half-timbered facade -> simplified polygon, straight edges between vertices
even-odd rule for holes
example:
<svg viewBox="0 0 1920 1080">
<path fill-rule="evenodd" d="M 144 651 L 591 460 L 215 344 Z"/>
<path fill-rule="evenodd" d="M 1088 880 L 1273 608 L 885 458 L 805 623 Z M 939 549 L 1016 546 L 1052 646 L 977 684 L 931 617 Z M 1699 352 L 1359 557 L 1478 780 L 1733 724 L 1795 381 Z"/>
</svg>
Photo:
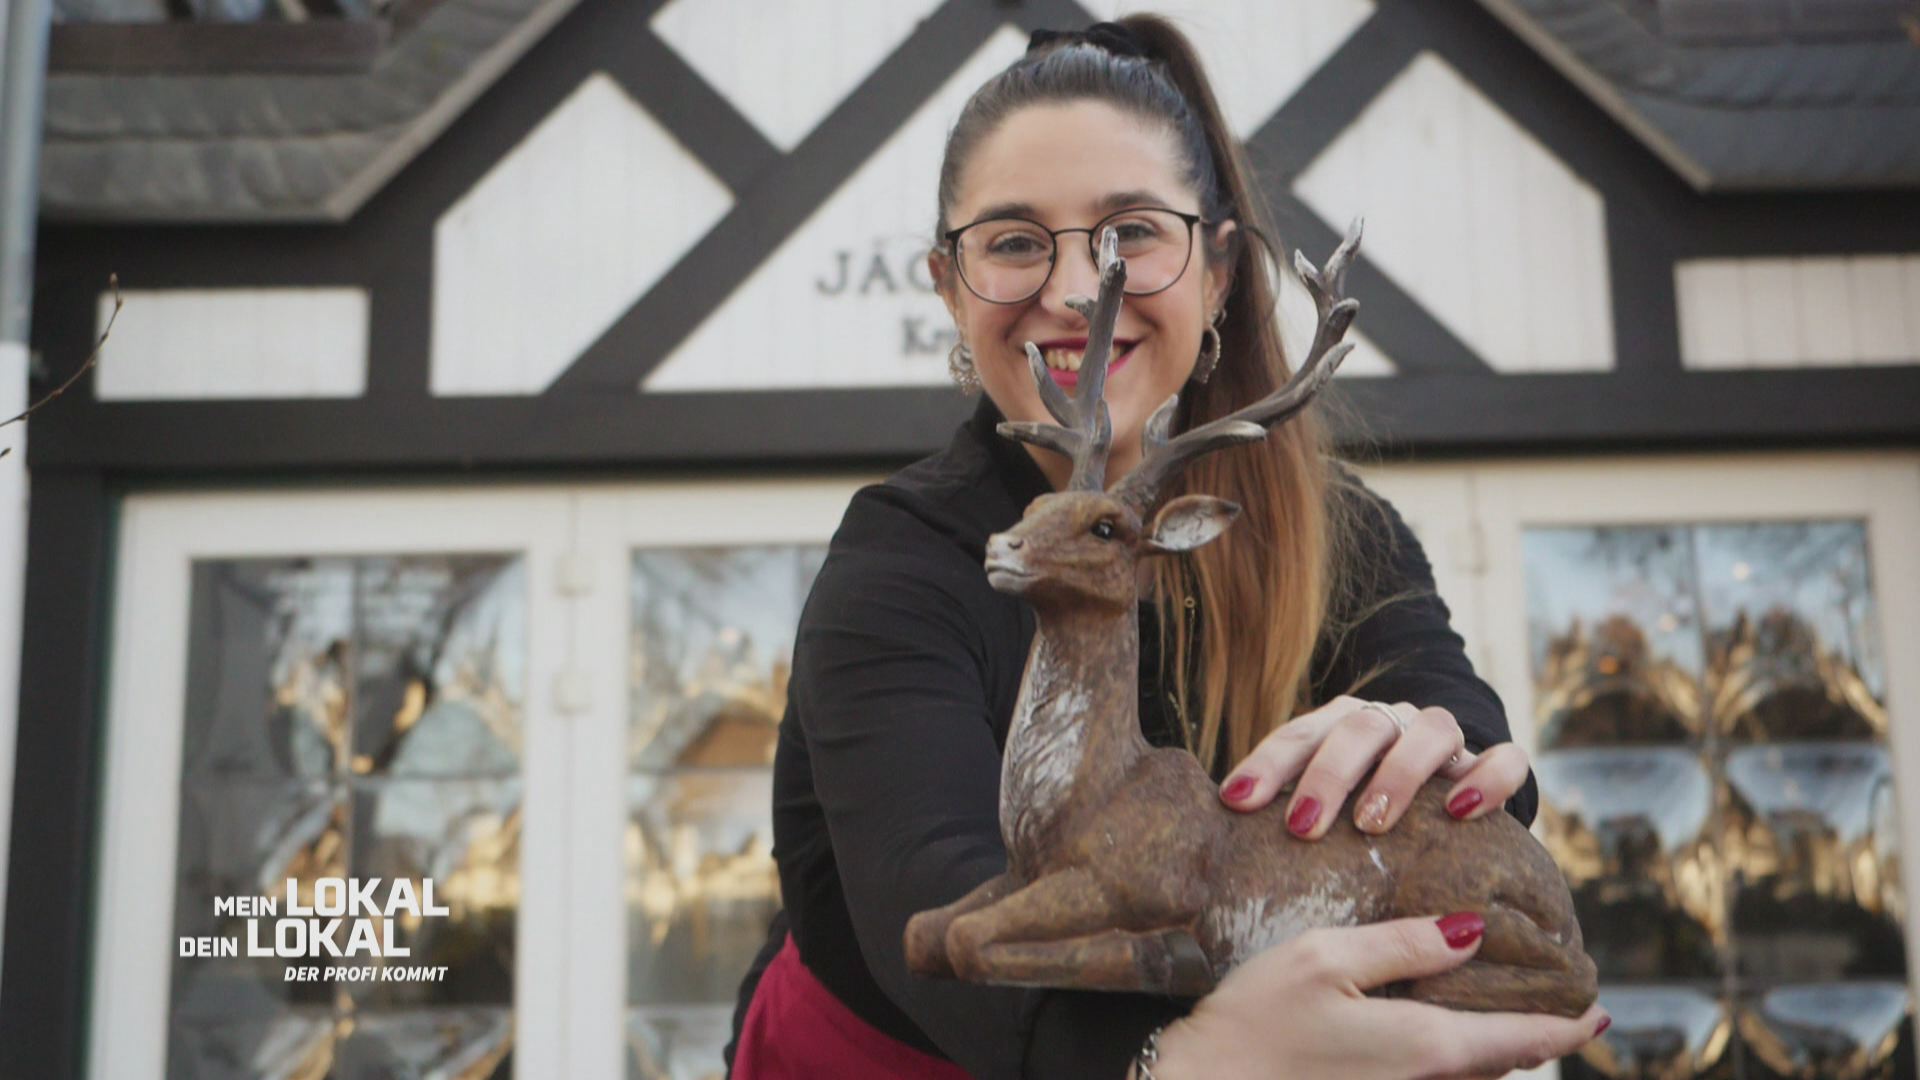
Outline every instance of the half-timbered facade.
<svg viewBox="0 0 1920 1080">
<path fill-rule="evenodd" d="M 33 333 L 46 388 L 78 369 L 112 321 L 95 369 L 31 420 L 29 580 L 0 988 L 0 1040 L 22 1077 L 374 1076 L 399 1067 L 456 1076 L 693 1077 L 716 1068 L 735 980 L 778 898 L 766 856 L 767 765 L 799 600 L 850 491 L 944 442 L 971 406 L 946 380 L 952 329 L 925 273 L 940 145 L 965 95 L 1023 50 L 1028 32 L 1114 15 L 1108 0 L 647 0 L 445 0 L 401 5 L 361 26 L 91 26 L 80 5 L 54 30 Z M 1369 475 L 1417 527 L 1476 662 L 1501 692 L 1547 795 L 1540 830 L 1574 881 L 1616 1029 L 1563 1075 L 1912 1075 L 1909 891 L 1920 883 L 1920 528 L 1920 33 L 1906 3 L 1701 0 L 1216 0 L 1170 4 L 1205 52 L 1288 245 L 1323 258 L 1352 217 L 1367 219 L 1356 350 L 1338 381 L 1352 442 L 1380 448 Z M 451 979 L 419 988 L 284 982 L 281 960 L 180 956 L 179 939 L 242 933 L 213 901 L 336 877 L 434 879 L 453 913 L 401 929 Z M 1278 314 L 1289 336 L 1311 326 L 1291 285 Z"/>
</svg>

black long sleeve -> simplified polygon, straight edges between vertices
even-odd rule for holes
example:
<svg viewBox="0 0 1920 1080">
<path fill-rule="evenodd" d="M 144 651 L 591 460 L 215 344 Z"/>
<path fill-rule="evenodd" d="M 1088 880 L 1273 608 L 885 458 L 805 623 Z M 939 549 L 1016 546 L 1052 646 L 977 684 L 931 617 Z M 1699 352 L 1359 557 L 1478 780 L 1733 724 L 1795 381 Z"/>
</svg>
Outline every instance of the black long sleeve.
<svg viewBox="0 0 1920 1080">
<path fill-rule="evenodd" d="M 1183 1014 L 1191 1003 L 1140 995 L 1006 989 L 913 976 L 905 969 L 902 936 L 911 915 L 955 900 L 1006 867 L 997 813 L 1001 755 L 1033 632 L 1033 617 L 1022 602 L 991 590 L 980 568 L 985 537 L 1011 525 L 1046 482 L 1025 452 L 991 433 L 997 417 L 986 403 L 948 450 L 855 497 L 803 612 L 775 767 L 775 850 L 791 932 L 807 967 L 846 1005 L 881 1031 L 918 1048 L 950 1058 L 979 1078 L 1120 1076 L 1147 1030 Z M 1419 546 L 1391 512 L 1363 536 L 1394 554 L 1381 581 L 1404 599 L 1377 610 L 1316 668 L 1315 684 L 1340 693 L 1353 672 L 1390 659 L 1390 669 L 1362 690 L 1369 696 L 1448 706 L 1478 748 L 1508 737 L 1498 699 L 1474 674 L 1437 598 Z M 1143 662 L 1143 716 L 1158 693 Z"/>
<path fill-rule="evenodd" d="M 1368 614 L 1340 642 L 1323 641 L 1315 662 L 1314 699 L 1322 702 L 1349 690 L 1366 699 L 1447 708 L 1461 726 L 1469 749 L 1477 751 L 1512 740 L 1503 705 L 1494 690 L 1475 673 L 1460 636 L 1452 629 L 1450 610 L 1435 590 L 1432 568 L 1418 540 L 1391 504 L 1363 488 L 1347 496 L 1357 500 L 1359 559 L 1380 569 L 1379 577 L 1345 602 Z M 1523 787 L 1508 802 L 1507 811 L 1530 826 L 1537 810 L 1537 786 L 1531 773 Z M 1379 672 L 1356 689 L 1354 682 L 1377 667 Z"/>
</svg>

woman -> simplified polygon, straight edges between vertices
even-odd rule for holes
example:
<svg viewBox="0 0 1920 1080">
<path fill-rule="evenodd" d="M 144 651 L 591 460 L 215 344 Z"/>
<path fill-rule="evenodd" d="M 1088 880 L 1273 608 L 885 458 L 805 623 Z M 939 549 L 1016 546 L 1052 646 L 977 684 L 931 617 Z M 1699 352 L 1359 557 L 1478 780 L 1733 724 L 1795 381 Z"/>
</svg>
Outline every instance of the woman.
<svg viewBox="0 0 1920 1080">
<path fill-rule="evenodd" d="M 1483 923 L 1471 912 L 1307 934 L 1255 956 L 1197 1004 L 1137 995 L 1007 989 L 909 975 L 901 935 L 913 913 L 947 904 L 1005 868 L 997 805 L 1000 757 L 1034 626 L 1029 610 L 989 586 L 981 567 L 985 538 L 1015 523 L 1032 497 L 1065 485 L 1067 460 L 997 436 L 1000 419 L 1047 420 L 1023 347 L 1037 342 L 1057 382 L 1073 383 L 1088 324 L 1065 300 L 1099 291 L 1090 240 L 1109 224 L 1155 241 L 1132 257 L 1105 394 L 1114 427 L 1109 478 L 1134 465 L 1147 416 L 1176 391 L 1182 429 L 1266 396 L 1287 370 L 1277 337 L 1262 201 L 1187 41 L 1159 18 L 1136 16 L 1080 34 L 1037 34 L 1027 55 L 974 94 L 949 138 L 939 192 L 941 246 L 929 259 L 958 331 L 955 378 L 987 396 L 948 449 L 855 496 L 803 613 L 775 770 L 775 834 L 786 911 L 743 991 L 734 1075 L 741 1080 L 812 1076 L 1077 1077 L 1437 1076 L 1491 1073 L 1572 1051 L 1606 1023 L 1598 1009 L 1576 1020 L 1456 1012 L 1362 995 L 1369 988 L 1447 969 L 1473 955 Z M 1461 819 L 1509 808 L 1530 819 L 1535 801 L 1524 755 L 1510 745 L 1499 701 L 1468 664 L 1417 544 L 1394 512 L 1329 462 L 1322 427 L 1308 414 L 1276 430 L 1267 442 L 1215 454 L 1187 470 L 1183 488 L 1228 498 L 1246 509 L 1224 538 L 1142 576 L 1142 724 L 1154 744 L 1188 743 L 1223 781 L 1221 799 L 1241 811 L 1263 807 L 1291 780 L 1286 827 L 1312 841 L 1371 770 L 1354 812 L 1363 831 L 1392 829 L 1416 789 L 1436 772 L 1455 780 L 1448 810 Z"/>
</svg>

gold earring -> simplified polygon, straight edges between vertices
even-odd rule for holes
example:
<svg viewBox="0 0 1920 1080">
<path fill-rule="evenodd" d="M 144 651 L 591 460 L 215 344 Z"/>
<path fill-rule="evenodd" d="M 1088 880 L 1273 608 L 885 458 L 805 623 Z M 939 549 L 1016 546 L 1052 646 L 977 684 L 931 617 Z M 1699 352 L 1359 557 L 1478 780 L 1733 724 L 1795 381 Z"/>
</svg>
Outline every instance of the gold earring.
<svg viewBox="0 0 1920 1080">
<path fill-rule="evenodd" d="M 1192 376 L 1192 380 L 1203 384 L 1207 383 L 1220 358 L 1222 345 L 1217 325 L 1224 319 L 1224 309 L 1220 310 L 1203 330 L 1203 344 Z"/>
<path fill-rule="evenodd" d="M 970 348 L 961 339 L 951 348 L 948 357 L 950 375 L 963 394 L 969 396 L 980 392 L 982 387 Z"/>
</svg>

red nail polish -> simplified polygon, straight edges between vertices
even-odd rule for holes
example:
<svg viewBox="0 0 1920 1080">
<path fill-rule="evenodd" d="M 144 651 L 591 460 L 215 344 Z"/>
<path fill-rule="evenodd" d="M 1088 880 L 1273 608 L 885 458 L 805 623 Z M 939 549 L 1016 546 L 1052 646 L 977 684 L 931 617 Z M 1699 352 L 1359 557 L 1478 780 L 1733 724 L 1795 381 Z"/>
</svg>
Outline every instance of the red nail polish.
<svg viewBox="0 0 1920 1080">
<path fill-rule="evenodd" d="M 1448 813 L 1457 819 L 1462 819 L 1480 805 L 1484 800 L 1484 795 L 1478 789 L 1468 788 L 1459 792 L 1447 805 Z"/>
<path fill-rule="evenodd" d="M 1468 948 L 1481 938 L 1485 930 L 1485 921 L 1479 914 L 1471 912 L 1458 912 L 1436 920 L 1449 946 L 1456 949 Z"/>
<path fill-rule="evenodd" d="M 1221 792 L 1221 799 L 1230 802 L 1240 802 L 1251 795 L 1256 785 L 1254 777 L 1244 775 L 1235 778 L 1229 782 Z"/>
<path fill-rule="evenodd" d="M 1319 818 L 1321 806 L 1317 799 L 1310 797 L 1303 797 L 1298 802 L 1288 816 L 1287 823 L 1289 829 L 1297 835 L 1304 836 L 1311 831 Z"/>
<path fill-rule="evenodd" d="M 1610 1016 L 1603 1016 L 1593 1036 L 1597 1038 L 1607 1030 L 1612 1025 L 1612 1020 Z"/>
</svg>

